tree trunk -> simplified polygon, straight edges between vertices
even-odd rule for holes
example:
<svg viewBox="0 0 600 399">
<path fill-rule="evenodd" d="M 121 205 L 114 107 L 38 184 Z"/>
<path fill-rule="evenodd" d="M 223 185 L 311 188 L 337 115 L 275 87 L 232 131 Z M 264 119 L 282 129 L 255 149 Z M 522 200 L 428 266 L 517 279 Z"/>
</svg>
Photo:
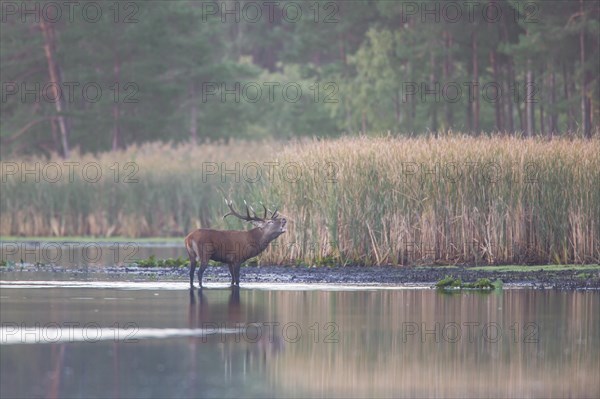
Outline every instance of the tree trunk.
<svg viewBox="0 0 600 399">
<path fill-rule="evenodd" d="M 567 104 L 567 133 L 572 134 L 574 130 L 574 114 L 570 103 L 571 101 L 571 96 L 569 72 L 566 61 L 563 65 L 563 85 L 565 101 Z"/>
<path fill-rule="evenodd" d="M 545 72 L 543 68 L 541 68 L 539 76 L 538 82 L 540 86 L 538 91 L 540 94 L 539 118 L 540 122 L 540 132 L 543 136 L 545 134 L 544 105 L 547 100 L 547 98 L 545 94 L 544 79 Z"/>
<path fill-rule="evenodd" d="M 531 66 L 531 59 L 527 59 L 527 67 L 525 87 L 525 94 L 526 116 L 526 137 L 532 137 L 534 133 L 535 129 L 535 123 L 534 114 L 535 110 L 533 101 L 534 85 L 534 73 Z"/>
<path fill-rule="evenodd" d="M 526 132 L 526 122 L 523 114 L 524 114 L 521 104 L 523 102 L 523 98 L 519 89 L 514 89 L 519 91 L 518 100 L 516 104 L 520 130 L 522 132 Z"/>
<path fill-rule="evenodd" d="M 449 84 L 452 74 L 452 64 L 453 62 L 451 52 L 452 50 L 453 40 L 451 32 L 444 30 L 444 41 L 446 49 L 444 60 L 443 76 L 444 80 L 444 85 Z M 450 101 L 445 101 L 445 117 L 447 129 L 452 129 L 454 124 L 453 117 L 453 112 L 452 105 Z"/>
<path fill-rule="evenodd" d="M 191 141 L 195 146 L 197 143 L 197 103 L 196 98 L 197 100 L 197 94 L 195 85 L 192 83 L 189 87 L 189 92 L 190 114 L 190 137 Z"/>
<path fill-rule="evenodd" d="M 120 143 L 120 127 L 119 123 L 120 115 L 120 95 L 116 95 L 117 102 L 113 100 L 112 112 L 113 110 L 113 123 L 112 146 L 112 151 L 116 151 L 119 147 Z M 115 53 L 114 62 L 114 78 L 116 85 L 116 90 L 120 92 L 120 70 L 121 68 L 120 59 L 117 53 Z"/>
<path fill-rule="evenodd" d="M 577 95 L 576 80 L 575 75 L 576 75 L 574 66 L 572 63 L 570 74 L 571 78 L 569 84 L 569 94 L 572 101 L 573 102 L 571 111 L 572 115 L 572 133 L 575 133 L 577 129 L 577 105 L 576 107 Z"/>
<path fill-rule="evenodd" d="M 515 130 L 514 125 L 514 114 L 513 105 L 514 97 L 511 91 L 511 82 L 515 82 L 514 75 L 512 65 L 512 59 L 508 58 L 506 65 L 507 70 L 506 74 L 506 78 L 504 81 L 504 93 L 506 93 L 507 98 L 505 102 L 507 127 L 508 131 L 513 135 Z"/>
<path fill-rule="evenodd" d="M 507 128 L 511 134 L 514 134 L 515 129 L 514 124 L 514 117 L 513 102 L 515 97 L 512 92 L 511 82 L 516 82 L 513 67 L 513 60 L 511 56 L 508 56 L 506 63 L 506 79 L 504 79 L 504 91 L 507 97 L 505 103 L 506 120 Z M 502 39 L 505 43 L 509 42 L 508 28 L 507 23 L 508 18 L 502 18 L 502 23 L 500 26 L 502 34 Z M 517 102 L 517 107 L 519 110 L 519 105 Z"/>
<path fill-rule="evenodd" d="M 479 96 L 479 88 L 478 86 L 473 89 L 473 95 L 472 128 L 475 133 L 475 135 L 479 135 L 480 131 L 479 122 L 479 113 L 480 109 Z M 478 47 L 476 32 L 474 29 L 471 34 L 472 42 L 472 53 L 473 75 L 473 83 L 478 85 L 479 81 L 478 51 Z"/>
<path fill-rule="evenodd" d="M 410 125 L 411 135 L 414 131 L 415 127 L 416 111 L 417 105 L 417 101 L 413 99 L 413 100 L 410 101 L 410 112 L 411 116 L 410 121 Z"/>
<path fill-rule="evenodd" d="M 543 135 L 545 131 L 544 111 L 544 101 L 540 102 L 540 133 Z"/>
<path fill-rule="evenodd" d="M 58 132 L 59 128 L 57 127 L 57 123 L 56 118 L 50 118 L 51 132 L 53 140 L 54 146 L 54 148 L 57 153 L 61 153 L 62 149 L 62 146 L 59 133 Z"/>
<path fill-rule="evenodd" d="M 492 68 L 493 80 L 497 86 L 495 87 L 500 87 L 500 80 L 498 64 L 498 57 L 496 49 L 498 44 L 492 43 L 490 49 L 489 58 L 490 56 L 490 64 Z M 503 97 L 498 91 L 494 104 L 496 130 L 499 132 L 503 130 L 503 120 L 502 115 L 503 105 L 502 103 Z M 489 20 L 487 26 L 490 36 L 495 32 L 500 42 L 501 33 L 499 27 L 495 28 L 494 24 Z M 495 0 L 489 0 L 489 4 L 497 7 Z"/>
<path fill-rule="evenodd" d="M 549 136 L 552 137 L 556 133 L 557 127 L 557 121 L 558 123 L 556 108 L 556 75 L 555 70 L 553 65 L 552 70 L 548 77 L 549 81 L 550 91 L 550 97 L 549 122 Z"/>
<path fill-rule="evenodd" d="M 402 121 L 401 104 L 401 95 L 400 91 L 396 90 L 393 101 L 394 103 L 396 126 L 397 132 L 398 130 L 399 132 Z"/>
<path fill-rule="evenodd" d="M 500 132 L 505 128 L 503 126 L 502 113 L 503 106 L 502 101 L 503 96 L 496 92 L 497 96 L 494 104 L 495 114 L 495 118 L 496 130 Z M 493 79 L 496 84 L 500 87 L 499 80 L 499 75 L 497 61 L 497 54 L 495 49 L 490 50 L 490 62 L 492 67 Z"/>
<path fill-rule="evenodd" d="M 338 36 L 338 45 L 339 53 L 340 61 L 341 59 L 343 65 L 347 65 L 347 56 L 346 52 L 345 35 L 341 32 Z"/>
<path fill-rule="evenodd" d="M 362 134 L 367 134 L 367 118 L 366 111 L 363 111 L 362 114 Z"/>
<path fill-rule="evenodd" d="M 415 115 L 414 109 L 414 105 L 417 101 L 414 101 L 414 96 L 408 96 L 407 97 L 405 93 L 405 101 L 404 103 L 406 107 L 406 113 L 405 111 L 406 119 L 406 125 L 408 130 L 411 131 L 413 130 L 414 119 Z M 412 79 L 412 65 L 410 59 L 407 63 L 407 76 L 409 81 L 413 80 Z"/>
<path fill-rule="evenodd" d="M 581 74 L 581 101 L 582 123 L 583 135 L 587 138 L 591 138 L 591 120 L 590 116 L 591 110 L 591 102 L 588 93 L 588 74 L 586 70 L 585 28 L 586 22 L 584 7 L 584 1 L 580 0 L 580 11 L 582 20 L 580 33 L 579 37 L 580 41 L 580 52 Z"/>
<path fill-rule="evenodd" d="M 434 133 L 437 138 L 438 133 L 438 129 L 437 106 L 437 101 L 435 94 L 431 109 L 431 129 Z M 431 69 L 429 78 L 430 90 L 435 90 L 435 82 L 436 78 L 435 74 L 436 66 L 436 60 L 435 55 L 433 51 L 431 51 L 430 56 Z"/>
<path fill-rule="evenodd" d="M 39 23 L 44 39 L 44 49 L 47 61 L 50 81 L 55 84 L 50 85 L 55 99 L 55 106 L 57 113 L 57 120 L 60 132 L 60 139 L 62 150 L 62 155 L 65 159 L 69 158 L 70 154 L 68 142 L 69 131 L 63 114 L 66 109 L 63 96 L 59 95 L 57 88 L 57 85 L 62 86 L 62 82 L 59 76 L 58 70 L 55 58 L 55 38 L 53 25 L 46 23 L 44 18 L 42 16 Z"/>
</svg>

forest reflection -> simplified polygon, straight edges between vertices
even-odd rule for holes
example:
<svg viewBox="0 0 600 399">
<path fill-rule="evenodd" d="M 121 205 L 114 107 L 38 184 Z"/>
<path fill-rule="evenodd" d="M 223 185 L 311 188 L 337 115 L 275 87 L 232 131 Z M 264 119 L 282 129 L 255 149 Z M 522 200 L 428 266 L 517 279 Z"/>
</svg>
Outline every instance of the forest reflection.
<svg viewBox="0 0 600 399">
<path fill-rule="evenodd" d="M 464 292 L 449 295 L 426 289 L 390 290 L 315 290 L 297 291 L 215 288 L 200 291 L 148 290 L 136 291 L 86 288 L 2 289 L 2 324 L 18 322 L 29 326 L 71 322 L 102 325 L 103 333 L 116 334 L 111 326 L 132 323 L 138 328 L 117 339 L 46 342 L 2 345 L 0 394 L 4 397 L 62 397 L 85 396 L 120 397 L 263 397 L 268 396 L 415 397 L 597 397 L 600 390 L 598 375 L 600 368 L 600 294 L 596 292 L 567 292 L 544 290 L 507 290 L 485 294 Z"/>
</svg>

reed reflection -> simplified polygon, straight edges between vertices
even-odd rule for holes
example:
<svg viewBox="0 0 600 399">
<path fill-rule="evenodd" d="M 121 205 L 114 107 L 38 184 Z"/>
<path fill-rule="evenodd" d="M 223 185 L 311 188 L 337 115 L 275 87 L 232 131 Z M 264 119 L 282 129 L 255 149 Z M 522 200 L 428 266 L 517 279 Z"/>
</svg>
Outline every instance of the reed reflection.
<svg viewBox="0 0 600 399">
<path fill-rule="evenodd" d="M 290 293 L 279 300 L 279 306 L 282 324 L 292 320 L 304 325 L 334 321 L 339 331 L 339 342 L 328 344 L 311 338 L 287 347 L 285 355 L 278 360 L 278 367 L 269 370 L 271 383 L 287 392 L 304 392 L 310 396 L 332 396 L 451 397 L 593 397 L 600 393 L 600 383 L 596 375 L 600 369 L 600 338 L 598 334 L 600 294 L 591 292 L 556 292 L 510 290 L 498 293 L 480 294 L 463 292 L 455 295 L 444 295 L 432 290 L 401 290 L 397 291 L 333 292 L 319 293 L 303 298 L 304 293 Z"/>
</svg>

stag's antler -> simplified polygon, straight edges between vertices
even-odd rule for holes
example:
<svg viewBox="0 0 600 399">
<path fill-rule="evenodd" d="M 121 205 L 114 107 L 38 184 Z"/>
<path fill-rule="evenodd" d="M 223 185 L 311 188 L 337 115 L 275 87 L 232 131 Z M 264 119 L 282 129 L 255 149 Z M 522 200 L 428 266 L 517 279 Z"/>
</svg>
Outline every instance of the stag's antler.
<svg viewBox="0 0 600 399">
<path fill-rule="evenodd" d="M 255 212 L 253 210 L 253 216 L 250 215 L 250 209 L 246 202 L 245 201 L 246 211 L 246 216 L 244 216 L 238 213 L 233 207 L 233 202 L 230 200 L 225 199 L 225 201 L 230 210 L 230 212 L 229 212 L 223 216 L 224 220 L 227 216 L 232 215 L 242 220 L 247 221 L 257 221 L 264 222 L 265 218 L 261 218 L 257 217 Z"/>
<path fill-rule="evenodd" d="M 265 206 L 265 205 L 261 203 L 261 207 L 262 206 L 264 210 L 264 214 L 263 219 L 265 219 L 266 220 L 268 216 L 268 210 Z M 275 210 L 275 212 L 274 210 L 269 218 L 272 219 L 276 219 L 278 215 L 278 211 L 276 207 Z"/>
</svg>

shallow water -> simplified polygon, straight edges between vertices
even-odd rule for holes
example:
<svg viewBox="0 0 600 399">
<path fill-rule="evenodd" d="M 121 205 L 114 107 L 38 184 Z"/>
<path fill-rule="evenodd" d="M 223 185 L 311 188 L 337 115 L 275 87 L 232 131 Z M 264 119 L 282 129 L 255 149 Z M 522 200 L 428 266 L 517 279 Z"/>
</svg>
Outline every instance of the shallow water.
<svg viewBox="0 0 600 399">
<path fill-rule="evenodd" d="M 592 397 L 600 395 L 600 293 L 517 289 L 485 294 L 468 293 L 444 294 L 427 289 L 374 289 L 354 286 L 243 284 L 241 289 L 233 291 L 224 284 L 208 284 L 202 293 L 188 291 L 186 281 L 34 281 L 23 280 L 23 274 L 4 273 L 0 282 L 0 397 L 219 397 L 326 396 L 457 397 Z"/>
</svg>

